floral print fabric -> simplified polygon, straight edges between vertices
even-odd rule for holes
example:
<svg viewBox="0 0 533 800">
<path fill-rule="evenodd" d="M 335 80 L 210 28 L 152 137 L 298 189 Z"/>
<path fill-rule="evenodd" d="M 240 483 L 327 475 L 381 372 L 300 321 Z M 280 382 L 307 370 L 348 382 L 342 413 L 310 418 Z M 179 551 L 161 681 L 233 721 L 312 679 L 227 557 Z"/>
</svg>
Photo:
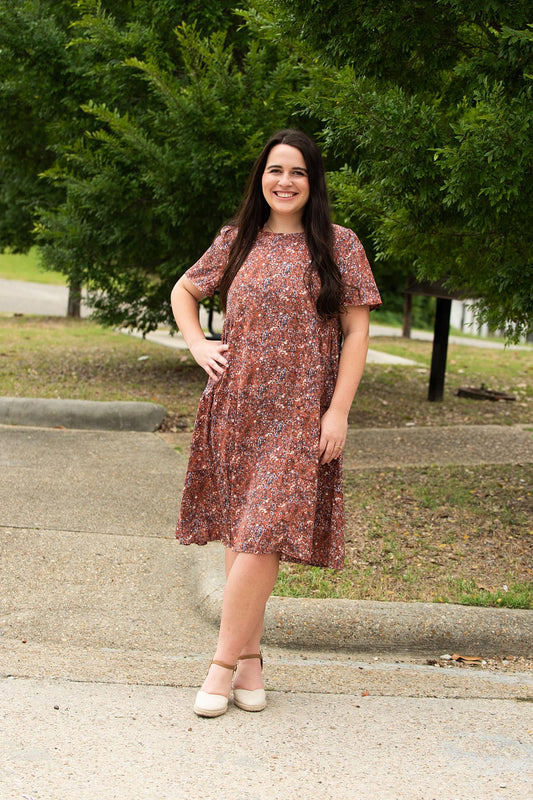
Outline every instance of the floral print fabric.
<svg viewBox="0 0 533 800">
<path fill-rule="evenodd" d="M 228 344 L 228 366 L 218 382 L 209 379 L 199 405 L 176 535 L 181 544 L 203 544 L 216 539 L 238 552 L 280 553 L 282 560 L 336 568 L 344 565 L 344 513 L 341 458 L 319 466 L 320 418 L 329 405 L 337 377 L 341 328 L 338 320 L 321 320 L 306 281 L 310 257 L 304 234 L 275 234 L 261 230 L 251 252 L 235 278 L 229 291 L 222 340 Z M 344 304 L 378 306 L 381 300 L 361 243 L 351 230 L 334 225 L 336 259 L 345 283 Z M 185 275 L 206 297 L 216 292 L 236 230 L 224 227 L 207 252 Z"/>
</svg>

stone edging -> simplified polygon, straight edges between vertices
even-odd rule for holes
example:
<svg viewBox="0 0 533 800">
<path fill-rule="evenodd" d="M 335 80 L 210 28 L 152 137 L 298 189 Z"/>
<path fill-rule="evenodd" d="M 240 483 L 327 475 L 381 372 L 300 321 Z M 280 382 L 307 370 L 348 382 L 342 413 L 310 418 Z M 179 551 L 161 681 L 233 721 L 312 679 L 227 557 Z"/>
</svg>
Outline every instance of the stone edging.
<svg viewBox="0 0 533 800">
<path fill-rule="evenodd" d="M 166 414 L 166 408 L 155 403 L 118 401 L 113 402 L 59 399 L 0 397 L 0 424 L 37 427 L 58 427 L 78 429 L 125 431 L 156 431 Z"/>
<path fill-rule="evenodd" d="M 309 649 L 339 649 L 357 652 L 404 652 L 440 655 L 446 653 L 460 652 L 464 655 L 480 655 L 486 657 L 502 654 L 529 656 L 533 655 L 533 610 L 520 610 L 501 608 L 482 608 L 450 604 L 386 602 L 272 597 L 268 602 L 263 640 L 270 645 Z M 223 590 L 223 548 L 214 544 L 204 547 L 196 547 L 195 559 L 197 603 L 205 618 L 214 624 L 219 625 Z"/>
</svg>

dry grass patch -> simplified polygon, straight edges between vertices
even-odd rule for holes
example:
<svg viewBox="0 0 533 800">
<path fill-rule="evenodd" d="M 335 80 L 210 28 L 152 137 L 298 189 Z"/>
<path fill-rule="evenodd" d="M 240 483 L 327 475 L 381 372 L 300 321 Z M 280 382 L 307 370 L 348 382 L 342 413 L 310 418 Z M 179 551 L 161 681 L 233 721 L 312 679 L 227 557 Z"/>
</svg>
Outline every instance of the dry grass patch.
<svg viewBox="0 0 533 800">
<path fill-rule="evenodd" d="M 472 467 L 444 467 L 367 470 L 349 473 L 346 477 L 346 569 L 340 572 L 284 564 L 277 592 L 297 596 L 336 597 L 351 599 L 432 601 L 533 608 L 533 526 L 531 466 L 507 465 L 488 465 Z"/>
</svg>

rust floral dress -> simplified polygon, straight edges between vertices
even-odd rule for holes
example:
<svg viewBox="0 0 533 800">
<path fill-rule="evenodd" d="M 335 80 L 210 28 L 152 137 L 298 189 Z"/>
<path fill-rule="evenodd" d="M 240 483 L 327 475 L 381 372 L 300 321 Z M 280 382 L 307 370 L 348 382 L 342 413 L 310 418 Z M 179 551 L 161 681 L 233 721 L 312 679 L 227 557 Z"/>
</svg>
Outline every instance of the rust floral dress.
<svg viewBox="0 0 533 800">
<path fill-rule="evenodd" d="M 251 252 L 236 276 L 229 291 L 222 340 L 229 345 L 227 369 L 217 383 L 210 378 L 199 404 L 176 536 L 182 544 L 203 544 L 218 539 L 235 551 L 262 554 L 278 552 L 283 560 L 335 568 L 344 565 L 344 513 L 341 458 L 322 466 L 319 462 L 320 418 L 329 406 L 337 378 L 341 329 L 339 321 L 319 318 L 306 278 L 310 257 L 304 233 L 282 234 L 260 231 Z M 336 259 L 346 285 L 344 304 L 378 306 L 381 300 L 361 243 L 351 230 L 334 225 Z M 196 264 L 185 275 L 206 297 L 216 292 L 236 230 L 226 226 Z M 314 289 L 320 288 L 316 277 Z"/>
</svg>

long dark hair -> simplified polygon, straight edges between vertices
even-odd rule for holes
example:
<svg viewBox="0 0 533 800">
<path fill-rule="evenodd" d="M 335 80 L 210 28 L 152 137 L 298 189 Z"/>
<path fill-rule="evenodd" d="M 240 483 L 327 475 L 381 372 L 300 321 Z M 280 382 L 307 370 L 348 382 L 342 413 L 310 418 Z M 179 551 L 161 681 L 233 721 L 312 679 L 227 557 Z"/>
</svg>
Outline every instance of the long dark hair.
<svg viewBox="0 0 533 800">
<path fill-rule="evenodd" d="M 304 158 L 309 180 L 309 198 L 304 208 L 302 219 L 308 248 L 311 256 L 308 284 L 311 291 L 313 272 L 319 275 L 321 287 L 316 303 L 317 313 L 324 319 L 335 317 L 341 312 L 343 283 L 340 271 L 333 254 L 333 230 L 331 222 L 323 161 L 320 151 L 314 141 L 300 130 L 286 129 L 276 133 L 270 138 L 253 166 L 237 215 L 231 224 L 237 228 L 237 234 L 229 253 L 228 262 L 223 274 L 219 289 L 222 308 L 226 309 L 228 291 L 237 273 L 249 254 L 259 232 L 270 217 L 270 209 L 262 192 L 262 178 L 271 149 L 276 145 L 284 144 L 297 148 Z"/>
</svg>

